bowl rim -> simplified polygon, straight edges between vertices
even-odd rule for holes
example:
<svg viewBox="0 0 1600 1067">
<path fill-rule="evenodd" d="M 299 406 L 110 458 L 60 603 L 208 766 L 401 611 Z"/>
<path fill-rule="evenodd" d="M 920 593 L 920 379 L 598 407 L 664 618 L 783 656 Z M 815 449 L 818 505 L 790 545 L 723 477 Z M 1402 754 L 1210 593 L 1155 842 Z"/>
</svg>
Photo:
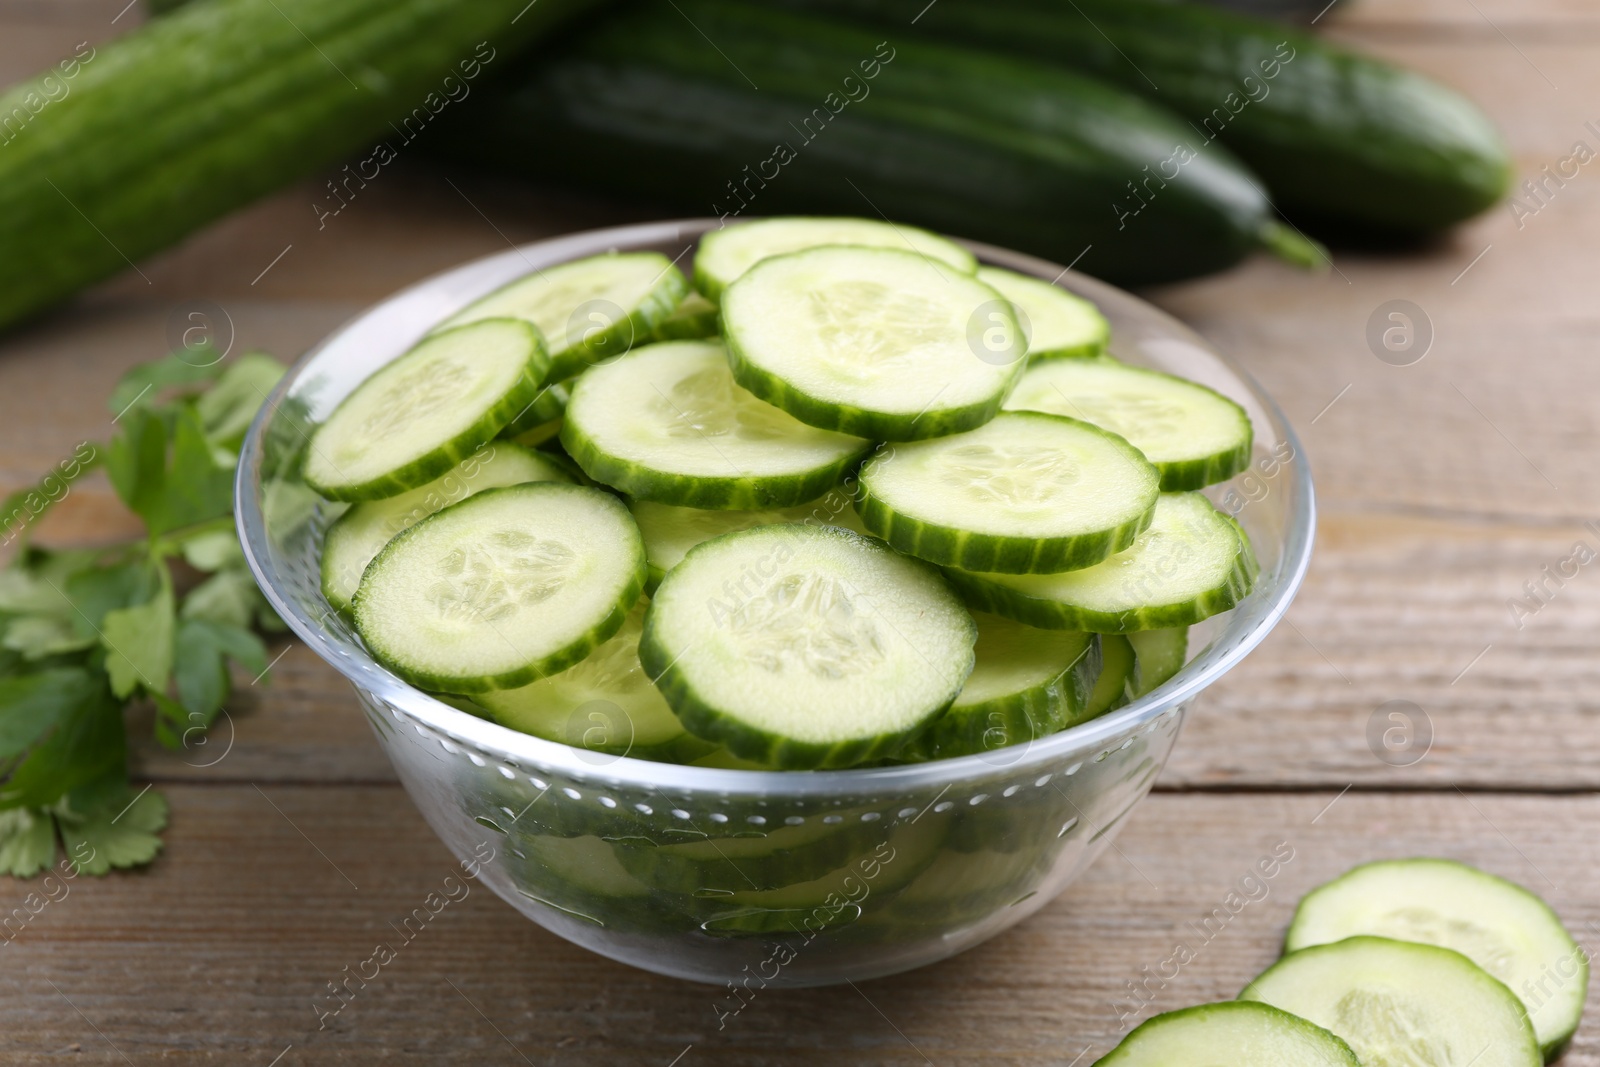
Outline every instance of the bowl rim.
<svg viewBox="0 0 1600 1067">
<path fill-rule="evenodd" d="M 350 329 L 404 301 L 440 289 L 465 272 L 557 252 L 551 263 L 611 249 L 630 249 L 690 240 L 725 224 L 716 218 L 688 218 L 585 230 L 540 240 L 459 264 L 418 281 L 365 308 L 323 338 L 292 364 L 255 416 L 242 445 L 235 482 L 236 525 L 247 563 L 267 600 L 298 638 L 357 687 L 410 719 L 486 756 L 523 769 L 532 767 L 615 785 L 698 793 L 815 797 L 882 789 L 900 792 L 1020 771 L 1095 748 L 1135 732 L 1180 707 L 1234 667 L 1262 641 L 1287 611 L 1309 567 L 1315 535 L 1316 508 L 1309 464 L 1300 440 L 1279 406 L 1248 371 L 1167 312 L 1130 293 L 1046 260 L 975 241 L 951 238 L 974 253 L 980 262 L 1059 282 L 1071 279 L 1070 291 L 1117 301 L 1135 301 L 1174 335 L 1186 337 L 1222 363 L 1278 425 L 1293 454 L 1286 462 L 1294 471 L 1284 525 L 1280 581 L 1260 618 L 1224 648 L 1217 642 L 1183 668 L 1173 680 L 1117 710 L 1016 747 L 1023 750 L 1014 761 L 1002 762 L 991 752 L 891 767 L 797 771 L 709 768 L 595 754 L 507 728 L 451 706 L 391 674 L 363 651 L 354 656 L 333 648 L 318 622 L 281 590 L 281 576 L 272 559 L 264 513 L 257 499 L 265 425 L 312 363 Z"/>
</svg>

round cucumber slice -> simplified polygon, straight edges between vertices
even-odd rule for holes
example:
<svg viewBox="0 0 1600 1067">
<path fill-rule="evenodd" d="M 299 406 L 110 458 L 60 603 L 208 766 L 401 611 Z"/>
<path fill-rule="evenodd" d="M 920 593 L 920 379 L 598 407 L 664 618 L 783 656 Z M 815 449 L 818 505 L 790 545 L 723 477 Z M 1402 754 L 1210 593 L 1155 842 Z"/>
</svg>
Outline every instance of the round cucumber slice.
<svg viewBox="0 0 1600 1067">
<path fill-rule="evenodd" d="M 355 598 L 355 627 L 376 658 L 404 679 L 422 688 L 468 694 L 518 686 L 573 665 L 619 630 L 642 590 L 645 566 L 642 538 L 622 502 L 600 489 L 546 482 L 487 490 L 436 513 L 395 537 L 369 565 Z"/>
<path fill-rule="evenodd" d="M 386 499 L 355 503 L 327 529 L 321 561 L 321 585 L 324 596 L 337 611 L 349 611 L 366 566 L 393 537 L 440 510 L 483 490 L 536 481 L 573 482 L 569 474 L 550 458 L 515 444 L 502 441 L 488 443 L 441 477 L 418 488 Z"/>
<path fill-rule="evenodd" d="M 687 893 L 776 889 L 821 877 L 851 862 L 858 854 L 871 852 L 884 838 L 885 831 L 881 824 L 856 822 L 848 826 L 827 823 L 817 815 L 798 825 L 785 825 L 766 831 L 747 826 L 719 836 L 696 834 L 680 842 L 655 845 L 629 840 L 613 842 L 621 864 L 644 882 L 664 891 Z"/>
<path fill-rule="evenodd" d="M 912 440 L 974 429 L 993 417 L 1024 366 L 1025 345 L 1010 304 L 992 288 L 913 253 L 889 249 L 828 246 L 765 259 L 728 288 L 722 299 L 723 326 L 736 380 L 752 393 L 814 426 L 881 440 Z"/>
<path fill-rule="evenodd" d="M 561 418 L 569 398 L 569 391 L 564 385 L 550 384 L 543 387 L 535 397 L 507 425 L 499 435 L 506 438 L 518 439 L 549 426 Z M 540 442 L 518 441 L 530 445 Z M 548 438 L 552 434 L 546 434 L 541 440 Z"/>
<path fill-rule="evenodd" d="M 914 227 L 859 218 L 797 217 L 778 217 L 748 222 L 707 233 L 702 239 L 695 258 L 694 276 L 695 288 L 712 302 L 718 300 L 725 289 L 762 259 L 824 245 L 844 245 L 889 248 L 910 252 L 936 260 L 940 267 L 971 275 L 977 267 L 976 257 L 957 244 L 934 233 Z"/>
<path fill-rule="evenodd" d="M 882 543 L 836 527 L 781 523 L 724 535 L 697 546 L 663 580 L 646 616 L 639 657 L 690 732 L 721 743 L 738 756 L 782 768 L 843 767 L 888 755 L 953 701 L 972 670 L 975 627 L 969 615 L 930 566 L 898 555 Z"/>
<path fill-rule="evenodd" d="M 1090 720 L 1126 704 L 1136 663 L 1136 658 L 1129 637 L 1117 634 L 1101 634 L 1100 638 L 1101 670 L 1091 691 L 1083 715 L 1069 719 L 1063 726 L 1072 726 Z"/>
<path fill-rule="evenodd" d="M 644 611 L 643 602 L 630 612 L 619 630 L 580 661 L 565 670 L 520 687 L 479 694 L 476 701 L 498 724 L 604 756 L 614 755 L 672 762 L 688 761 L 710 753 L 716 747 L 688 733 L 646 675 L 637 655 Z"/>
<path fill-rule="evenodd" d="M 451 469 L 491 439 L 536 396 L 550 362 L 536 330 L 515 319 L 488 319 L 430 336 L 362 382 L 311 435 L 303 474 L 308 485 L 329 499 L 355 501 L 379 499 L 421 486 Z"/>
<path fill-rule="evenodd" d="M 1238 999 L 1265 1002 L 1328 1029 L 1349 1044 L 1362 1064 L 1440 1067 L 1539 1067 L 1543 1059 L 1522 1003 L 1505 986 L 1459 953 L 1444 948 L 1377 937 L 1359 936 L 1290 953 L 1257 977 Z"/>
<path fill-rule="evenodd" d="M 1055 285 L 1036 278 L 995 267 L 985 266 L 978 268 L 976 278 L 992 287 L 1014 305 L 1027 342 L 1028 359 L 1093 357 L 1103 353 L 1110 336 L 1109 323 L 1093 303 Z"/>
<path fill-rule="evenodd" d="M 869 441 L 807 426 L 781 410 L 759 400 L 734 383 L 722 346 L 712 342 L 668 342 L 645 347 L 589 370 L 574 386 L 561 433 L 562 444 L 591 478 L 642 499 L 703 508 L 745 509 L 789 506 L 812 500 L 839 482 L 871 446 Z"/>
<path fill-rule="evenodd" d="M 1131 547 L 1092 567 L 1055 574 L 1010 574 L 947 569 L 947 576 L 974 607 L 1039 627 L 1118 633 L 1188 625 L 1234 607 L 1251 590 L 1257 567 L 1243 530 L 1198 493 L 1161 494 L 1151 523 Z"/>
<path fill-rule="evenodd" d="M 1174 677 L 1187 661 L 1187 626 L 1134 632 L 1127 635 L 1135 656 L 1134 669 L 1128 681 L 1128 695 L 1135 699 L 1145 695 Z"/>
<path fill-rule="evenodd" d="M 1223 1063 L 1233 1067 L 1361 1067 L 1362 1062 L 1345 1042 L 1324 1028 L 1295 1015 L 1252 1000 L 1201 1005 L 1155 1016 L 1133 1029 L 1111 1053 L 1097 1061 L 1094 1067 L 1209 1067 Z M 1423 1061 L 1398 1060 L 1395 1066 L 1423 1067 Z M 1372 1067 L 1391 1061 L 1366 1061 Z"/>
<path fill-rule="evenodd" d="M 812 501 L 787 508 L 744 510 L 721 510 L 681 507 L 652 501 L 632 500 L 629 505 L 643 536 L 650 570 L 648 585 L 652 591 L 669 570 L 675 567 L 694 546 L 722 534 L 778 523 L 802 523 L 838 526 L 865 534 L 848 498 L 841 493 L 829 493 Z"/>
<path fill-rule="evenodd" d="M 1085 715 L 1093 686 L 1100 673 L 1100 637 L 1082 632 L 1036 629 L 990 614 L 974 613 L 977 632 L 974 669 L 951 707 L 896 755 L 899 760 L 938 759 L 990 751 L 1042 737 Z"/>
<path fill-rule="evenodd" d="M 1019 574 L 1057 573 L 1090 566 L 1130 547 L 1153 518 L 1159 494 L 1159 475 L 1137 450 L 1120 438 L 1079 420 L 1032 412 L 1003 413 L 978 429 L 932 440 L 884 446 L 862 467 L 857 507 L 865 527 L 901 551 L 935 563 L 971 570 Z"/>
<path fill-rule="evenodd" d="M 673 312 L 659 323 L 652 334 L 652 340 L 657 341 L 701 339 L 716 336 L 720 331 L 719 310 L 717 305 L 699 293 L 692 291 L 686 295 Z"/>
<path fill-rule="evenodd" d="M 594 256 L 533 272 L 484 297 L 439 324 L 438 331 L 492 316 L 524 319 L 537 328 L 549 348 L 552 362 L 547 381 L 562 382 L 593 364 L 618 355 L 647 340 L 660 322 L 669 317 L 688 291 L 687 281 L 668 257 L 651 251 Z"/>
<path fill-rule="evenodd" d="M 1438 945 L 1464 954 L 1522 998 L 1547 1059 L 1554 1056 L 1575 1033 L 1584 1007 L 1589 972 L 1587 956 L 1546 903 L 1521 886 L 1454 860 L 1420 858 L 1369 862 L 1310 892 L 1301 900 L 1287 934 L 1285 948 L 1290 952 L 1363 934 Z"/>
<path fill-rule="evenodd" d="M 1253 433 L 1248 415 L 1237 403 L 1195 382 L 1150 370 L 1132 367 L 1108 358 L 1080 360 L 1048 360 L 1029 366 L 1004 406 L 1010 410 L 1034 410 L 1075 417 L 1102 427 L 1127 439 L 1160 470 L 1163 491 L 1193 490 L 1230 478 L 1249 466 Z"/>
</svg>

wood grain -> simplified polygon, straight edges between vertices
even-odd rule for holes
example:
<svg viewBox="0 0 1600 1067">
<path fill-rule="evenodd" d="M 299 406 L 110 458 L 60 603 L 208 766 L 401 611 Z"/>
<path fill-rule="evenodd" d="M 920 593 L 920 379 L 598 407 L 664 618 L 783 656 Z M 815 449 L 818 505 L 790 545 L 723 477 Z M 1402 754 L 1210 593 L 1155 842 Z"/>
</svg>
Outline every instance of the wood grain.
<svg viewBox="0 0 1600 1067">
<path fill-rule="evenodd" d="M 1600 850 L 1588 829 L 1600 816 L 1600 799 L 1345 794 L 1151 798 L 1133 817 L 1112 851 L 1062 898 L 1019 927 L 956 959 L 911 974 L 835 989 L 762 993 L 719 1032 L 715 988 L 661 979 L 594 956 L 538 929 L 480 887 L 449 906 L 320 1032 L 313 998 L 392 934 L 386 923 L 409 912 L 455 868 L 396 786 L 326 788 L 175 787 L 167 856 L 142 875 L 75 884 L 0 949 L 0 1054 L 11 1064 L 43 1064 L 74 1045 L 79 1063 L 161 1062 L 266 1064 L 291 1044 L 283 1063 L 666 1065 L 689 1047 L 680 1064 L 794 1065 L 832 1062 L 868 1065 L 1068 1064 L 1086 1048 L 1085 1065 L 1118 1039 L 1122 1018 L 1231 996 L 1274 958 L 1294 901 L 1306 890 L 1362 859 L 1420 854 L 1461 857 L 1528 884 L 1545 895 L 1586 943 L 1594 944 L 1600 910 L 1590 889 L 1600 876 Z M 1159 965 L 1260 859 L 1282 842 L 1294 852 L 1278 876 L 1141 1009 L 1126 999 L 1126 984 Z M 1600 1037 L 1581 1029 L 1568 1066 L 1600 1063 Z M 0 906 L 16 905 L 27 887 L 0 882 Z"/>
</svg>

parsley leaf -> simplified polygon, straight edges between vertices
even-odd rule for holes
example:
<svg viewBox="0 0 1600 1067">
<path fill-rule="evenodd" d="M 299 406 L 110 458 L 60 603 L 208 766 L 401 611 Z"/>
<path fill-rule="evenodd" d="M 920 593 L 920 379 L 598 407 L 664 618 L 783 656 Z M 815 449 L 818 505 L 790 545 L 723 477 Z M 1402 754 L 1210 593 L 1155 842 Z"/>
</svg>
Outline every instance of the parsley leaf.
<svg viewBox="0 0 1600 1067">
<path fill-rule="evenodd" d="M 110 802 L 82 812 L 75 811 L 69 803 L 57 809 L 57 819 L 62 839 L 80 872 L 102 876 L 114 867 L 123 868 L 141 865 L 152 861 L 163 846 L 159 832 L 167 825 L 168 805 L 162 794 L 148 789 L 138 794 L 127 792 Z"/>
<path fill-rule="evenodd" d="M 175 609 L 170 579 L 164 575 L 160 591 L 150 600 L 140 604 L 107 612 L 101 624 L 101 641 L 106 650 L 105 667 L 112 691 L 119 697 L 129 697 L 140 685 L 148 692 L 164 692 L 171 675 L 174 652 Z"/>
<path fill-rule="evenodd" d="M 24 878 L 30 877 L 54 863 L 56 852 L 56 834 L 54 821 L 48 813 L 25 808 L 0 812 L 0 874 Z"/>
</svg>

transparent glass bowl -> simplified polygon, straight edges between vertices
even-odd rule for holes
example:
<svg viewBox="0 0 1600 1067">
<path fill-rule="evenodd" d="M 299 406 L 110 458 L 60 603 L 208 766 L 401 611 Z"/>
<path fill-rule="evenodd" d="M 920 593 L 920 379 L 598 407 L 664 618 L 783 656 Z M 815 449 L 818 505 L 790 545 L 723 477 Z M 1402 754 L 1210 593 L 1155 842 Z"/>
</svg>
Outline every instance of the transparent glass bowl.
<svg viewBox="0 0 1600 1067">
<path fill-rule="evenodd" d="M 308 430 L 375 369 L 399 355 L 436 322 L 493 288 L 530 270 L 613 249 L 663 251 L 687 271 L 694 242 L 715 220 L 687 220 L 594 231 L 533 244 L 462 266 L 407 289 L 366 312 L 301 359 L 278 386 L 244 442 L 237 487 L 238 525 L 251 568 L 275 608 L 305 643 L 347 677 L 412 800 L 445 844 L 513 907 L 553 932 L 603 955 L 659 973 L 721 985 L 806 986 L 883 976 L 951 956 L 1024 919 L 1062 892 L 1107 845 L 1162 771 L 1190 702 L 1260 642 L 1285 611 L 1309 563 L 1315 508 L 1308 466 L 1280 411 L 1247 374 L 1175 320 L 1128 294 L 1039 260 L 983 245 L 970 246 L 982 260 L 1058 283 L 1096 302 L 1112 322 L 1114 355 L 1203 382 L 1245 405 L 1256 429 L 1255 466 L 1210 495 L 1247 527 L 1262 565 L 1258 587 L 1241 607 L 1193 628 L 1193 662 L 1162 688 L 1111 714 L 1034 742 L 958 759 L 892 768 L 785 773 L 693 768 L 604 755 L 509 731 L 414 689 L 375 663 L 319 592 L 318 561 L 323 532 L 334 513 L 298 480 Z"/>
</svg>

